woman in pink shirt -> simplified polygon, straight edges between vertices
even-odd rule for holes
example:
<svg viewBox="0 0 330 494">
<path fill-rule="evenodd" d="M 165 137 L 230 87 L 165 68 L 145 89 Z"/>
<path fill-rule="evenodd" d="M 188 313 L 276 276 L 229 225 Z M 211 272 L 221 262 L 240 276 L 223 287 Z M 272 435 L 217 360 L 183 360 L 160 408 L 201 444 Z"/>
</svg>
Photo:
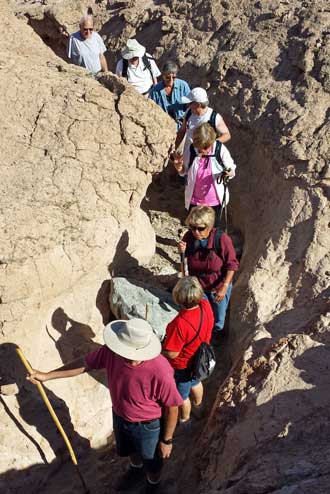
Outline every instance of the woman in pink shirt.
<svg viewBox="0 0 330 494">
<path fill-rule="evenodd" d="M 209 123 L 203 123 L 193 132 L 193 143 L 190 147 L 190 152 L 184 157 L 176 156 L 174 160 L 174 165 L 181 176 L 186 176 L 185 199 L 185 207 L 189 210 L 195 206 L 204 205 L 212 207 L 215 211 L 217 220 L 219 218 L 219 214 L 224 197 L 224 180 L 234 178 L 236 166 L 227 148 L 218 140 L 215 132 Z M 225 198 L 227 204 L 229 198 L 228 189 Z"/>
</svg>

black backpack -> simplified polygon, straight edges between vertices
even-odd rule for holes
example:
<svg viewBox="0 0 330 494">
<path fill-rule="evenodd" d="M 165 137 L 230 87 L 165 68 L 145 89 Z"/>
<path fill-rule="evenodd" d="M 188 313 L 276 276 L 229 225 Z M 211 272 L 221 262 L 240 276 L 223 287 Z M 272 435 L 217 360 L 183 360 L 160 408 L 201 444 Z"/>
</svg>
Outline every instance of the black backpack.
<svg viewBox="0 0 330 494">
<path fill-rule="evenodd" d="M 202 342 L 197 350 L 194 355 L 193 359 L 193 363 L 191 367 L 191 379 L 203 380 L 207 378 L 211 375 L 214 370 L 216 364 L 216 360 L 214 351 L 211 345 L 206 342 Z M 200 308 L 200 312 L 201 310 L 199 326 L 197 331 L 193 338 L 187 343 L 183 346 L 185 347 L 189 346 L 199 336 L 203 321 L 203 310 L 201 305 Z"/>
<path fill-rule="evenodd" d="M 142 59 L 144 66 L 145 66 L 143 70 L 149 70 L 150 73 L 153 81 L 153 74 L 152 72 L 150 60 L 154 60 L 154 58 L 152 57 L 150 57 L 145 54 L 146 55 L 143 55 Z M 128 73 L 128 60 L 126 59 L 121 59 L 123 60 L 122 77 L 128 78 L 127 71 Z"/>
<path fill-rule="evenodd" d="M 207 123 L 209 123 L 216 133 L 218 132 L 216 128 L 216 120 L 217 112 L 214 110 L 213 109 L 209 119 Z M 191 117 L 192 113 L 191 109 L 189 109 L 186 114 L 185 117 L 186 122 L 187 124 L 190 117 Z"/>
<path fill-rule="evenodd" d="M 215 157 L 220 166 L 224 169 L 226 168 L 223 164 L 221 156 L 221 152 L 222 144 L 220 141 L 216 140 L 215 154 L 209 155 L 210 159 L 211 157 Z M 197 155 L 196 151 L 192 143 L 190 146 L 190 157 L 188 165 L 188 169 L 190 168 L 193 162 Z"/>
</svg>

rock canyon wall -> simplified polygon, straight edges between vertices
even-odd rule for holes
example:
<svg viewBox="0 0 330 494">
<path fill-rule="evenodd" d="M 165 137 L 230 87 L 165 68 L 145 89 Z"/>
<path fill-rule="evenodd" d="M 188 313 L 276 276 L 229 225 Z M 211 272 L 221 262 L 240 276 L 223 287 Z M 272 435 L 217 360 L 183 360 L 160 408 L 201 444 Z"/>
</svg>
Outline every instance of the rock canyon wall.
<svg viewBox="0 0 330 494">
<path fill-rule="evenodd" d="M 158 2 L 48 1 L 43 6 L 25 2 L 10 2 L 54 51 L 64 56 L 65 30 L 74 31 L 84 7 L 91 6 L 109 50 L 109 65 L 113 69 L 120 48 L 128 37 L 136 36 L 161 63 L 171 57 L 181 65 L 180 75 L 194 86 L 207 86 L 212 106 L 223 115 L 233 134 L 229 147 L 238 164 L 237 176 L 231 185 L 230 220 L 245 238 L 241 269 L 232 297 L 230 326 L 233 367 L 218 396 L 204 432 L 203 455 L 200 449 L 188 456 L 185 477 L 190 475 L 196 492 L 235 494 L 304 494 L 329 492 L 329 449 L 326 439 L 330 431 L 328 416 L 330 401 L 328 369 L 329 355 L 329 257 L 330 57 L 330 11 L 326 1 L 246 0 L 162 1 Z M 139 245 L 137 231 L 132 232 L 135 214 L 153 236 L 138 206 L 150 180 L 150 172 L 161 167 L 171 135 L 170 123 L 150 103 L 142 102 L 150 111 L 137 112 L 137 95 L 109 74 L 103 82 L 111 92 L 51 54 L 23 22 L 15 20 L 5 12 L 15 48 L 15 58 L 4 48 L 1 57 L 2 86 L 6 99 L 4 182 L 8 196 L 2 220 L 6 253 L 0 266 L 5 274 L 1 307 L 6 315 L 2 329 L 4 341 L 26 342 L 29 332 L 37 366 L 40 358 L 52 360 L 53 347 L 45 328 L 56 308 L 62 308 L 74 320 L 99 329 L 102 319 L 98 311 L 91 308 L 115 251 L 116 245 L 124 230 L 130 231 L 130 248 Z M 73 411 L 69 384 L 62 397 Z M 131 174 L 123 173 L 118 155 L 124 157 Z M 139 145 L 130 146 L 131 135 Z M 101 131 L 95 123 L 102 120 Z"/>
<path fill-rule="evenodd" d="M 58 366 L 101 342 L 103 325 L 109 318 L 107 286 L 111 270 L 118 257 L 118 242 L 137 262 L 146 262 L 155 251 L 155 236 L 147 216 L 139 207 L 154 171 L 161 170 L 170 144 L 175 134 L 175 126 L 168 117 L 110 73 L 105 80 L 106 88 L 83 70 L 67 65 L 55 56 L 52 52 L 23 20 L 16 19 L 4 0 L 1 4 L 1 15 L 7 34 L 1 48 L 1 111 L 3 118 L 1 142 L 1 220 L 0 297 L 1 341 L 0 350 L 2 386 L 19 380 L 17 394 L 3 397 L 4 406 L 14 411 L 14 419 L 1 407 L 1 437 L 2 449 L 0 470 L 4 472 L 13 461 L 18 469 L 41 460 L 38 450 L 30 440 L 22 441 L 21 431 L 13 426 L 13 419 L 24 425 L 28 434 L 45 449 L 48 461 L 55 456 L 43 435 L 42 425 L 37 424 L 38 407 L 43 407 L 29 385 L 24 383 L 24 371 L 17 363 L 12 343 L 20 345 L 35 368 Z M 103 377 L 82 376 L 78 394 L 74 382 L 55 382 L 49 385 L 60 413 L 64 406 L 58 396 L 65 402 L 77 431 L 95 446 L 105 441 L 112 429 L 107 388 L 97 382 Z M 54 445 L 63 444 L 58 436 Z"/>
</svg>

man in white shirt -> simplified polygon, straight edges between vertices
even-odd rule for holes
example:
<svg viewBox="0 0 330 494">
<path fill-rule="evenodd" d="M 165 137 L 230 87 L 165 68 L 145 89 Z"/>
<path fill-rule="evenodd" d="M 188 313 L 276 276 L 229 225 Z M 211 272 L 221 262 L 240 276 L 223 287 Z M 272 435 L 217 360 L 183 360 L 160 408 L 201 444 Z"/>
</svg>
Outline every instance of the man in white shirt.
<svg viewBox="0 0 330 494">
<path fill-rule="evenodd" d="M 93 15 L 84 15 L 80 21 L 80 30 L 70 36 L 68 51 L 68 58 L 71 59 L 74 64 L 85 68 L 90 72 L 95 74 L 101 71 L 105 72 L 108 71 L 107 63 L 104 54 L 106 48 L 100 35 L 94 31 Z"/>
<path fill-rule="evenodd" d="M 230 140 L 231 136 L 229 130 L 224 121 L 223 117 L 207 105 L 209 105 L 207 93 L 203 88 L 198 87 L 193 89 L 189 94 L 181 98 L 181 103 L 189 103 L 189 108 L 184 117 L 182 125 L 178 131 L 175 143 L 175 149 L 177 149 L 185 137 L 184 149 L 183 153 L 184 157 L 184 161 L 189 161 L 189 150 L 193 140 L 193 134 L 194 130 L 204 123 L 209 123 L 214 129 L 218 136 L 217 138 L 220 142 L 224 143 Z"/>
<path fill-rule="evenodd" d="M 157 84 L 157 78 L 162 74 L 150 54 L 146 53 L 146 49 L 135 39 L 129 39 L 126 44 L 126 45 L 122 51 L 122 59 L 118 61 L 116 68 L 116 75 L 125 77 L 130 84 L 142 95 L 148 95 L 150 90 L 153 85 Z"/>
</svg>

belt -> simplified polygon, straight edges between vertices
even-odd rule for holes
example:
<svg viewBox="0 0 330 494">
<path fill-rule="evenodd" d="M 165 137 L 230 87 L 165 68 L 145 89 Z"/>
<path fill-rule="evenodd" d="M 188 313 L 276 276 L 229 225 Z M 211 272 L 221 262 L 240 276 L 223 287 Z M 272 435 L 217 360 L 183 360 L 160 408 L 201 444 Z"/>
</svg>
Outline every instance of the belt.
<svg viewBox="0 0 330 494">
<path fill-rule="evenodd" d="M 122 419 L 125 423 L 130 424 L 135 424 L 140 425 L 149 424 L 155 421 L 155 420 L 159 420 L 161 418 L 159 417 L 153 419 L 142 421 L 133 422 L 123 419 Z"/>
</svg>

